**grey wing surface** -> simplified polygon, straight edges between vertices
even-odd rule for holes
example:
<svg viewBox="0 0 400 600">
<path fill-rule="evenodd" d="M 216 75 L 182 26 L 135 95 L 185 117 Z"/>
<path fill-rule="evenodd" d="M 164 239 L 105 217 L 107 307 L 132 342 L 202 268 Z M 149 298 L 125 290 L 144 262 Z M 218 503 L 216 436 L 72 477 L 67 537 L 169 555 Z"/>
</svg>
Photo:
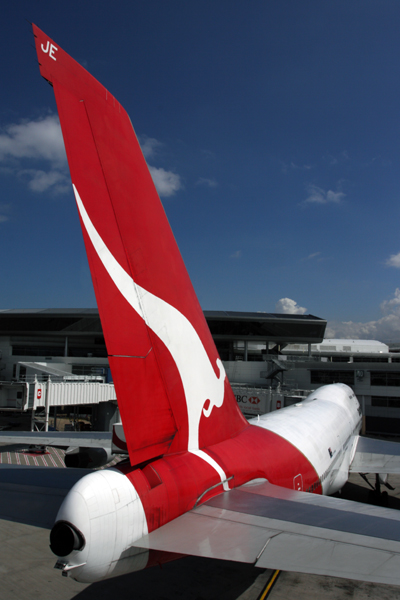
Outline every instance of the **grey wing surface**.
<svg viewBox="0 0 400 600">
<path fill-rule="evenodd" d="M 400 474 L 400 443 L 392 442 L 359 436 L 355 451 L 355 455 L 350 467 L 350 472 L 359 473 L 375 473 L 396 474 Z"/>
<path fill-rule="evenodd" d="M 175 520 L 137 541 L 134 546 L 214 558 L 251 563 L 262 568 L 269 568 L 314 574 L 335 576 L 373 582 L 400 585 L 400 514 L 396 511 L 334 498 L 289 490 L 267 483 L 253 485 L 248 484 L 215 497 Z"/>
<path fill-rule="evenodd" d="M 0 432 L 0 444 L 34 444 L 65 447 L 86 447 L 111 449 L 111 432 L 18 432 L 8 432 Z"/>
<path fill-rule="evenodd" d="M 30 467 L 6 465 L 0 465 L 0 519 L 9 520 L 45 528 L 51 528 L 54 524 L 58 510 L 64 498 L 72 486 L 82 477 L 91 471 L 87 469 L 75 469 L 40 467 Z"/>
</svg>

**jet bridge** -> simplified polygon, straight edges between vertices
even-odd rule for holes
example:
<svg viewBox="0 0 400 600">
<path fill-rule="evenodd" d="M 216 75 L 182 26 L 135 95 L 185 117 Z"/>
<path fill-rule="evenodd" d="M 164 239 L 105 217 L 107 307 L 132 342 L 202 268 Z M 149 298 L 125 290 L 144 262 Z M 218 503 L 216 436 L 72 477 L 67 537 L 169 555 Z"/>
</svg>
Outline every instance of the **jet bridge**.
<svg viewBox="0 0 400 600">
<path fill-rule="evenodd" d="M 29 384 L 25 382 L 0 382 L 0 410 L 13 411 L 22 411 L 27 410 L 28 399 L 29 395 Z"/>
<path fill-rule="evenodd" d="M 97 405 L 101 403 L 114 403 L 116 408 L 112 412 L 117 412 L 115 387 L 112 383 L 104 383 L 105 376 L 91 375 L 76 375 L 46 363 L 32 362 L 19 362 L 26 370 L 25 381 L 5 382 L 0 382 L 0 410 L 14 412 L 32 411 L 31 430 L 48 430 L 50 408 L 63 407 L 73 407 L 85 405 Z"/>
</svg>

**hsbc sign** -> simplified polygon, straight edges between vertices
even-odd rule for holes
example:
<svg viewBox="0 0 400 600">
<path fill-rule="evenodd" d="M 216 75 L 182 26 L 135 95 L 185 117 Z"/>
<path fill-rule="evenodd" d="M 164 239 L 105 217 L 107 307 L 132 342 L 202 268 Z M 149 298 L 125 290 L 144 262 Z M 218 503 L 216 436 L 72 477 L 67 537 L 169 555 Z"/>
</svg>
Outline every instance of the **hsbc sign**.
<svg viewBox="0 0 400 600">
<path fill-rule="evenodd" d="M 249 401 L 250 404 L 256 405 L 260 403 L 260 398 L 256 397 L 257 396 L 254 396 L 250 397 L 248 401 Z"/>
<path fill-rule="evenodd" d="M 253 416 L 261 415 L 285 407 L 284 396 L 279 392 L 263 388 L 251 387 L 244 386 L 244 385 L 235 384 L 231 386 L 239 407 L 245 416 L 249 418 Z"/>
<path fill-rule="evenodd" d="M 250 416 L 254 415 L 254 416 L 266 413 L 269 409 L 268 403 L 269 393 L 268 391 L 260 388 L 252 388 L 241 386 L 232 386 L 233 391 L 240 409 L 245 415 Z"/>
</svg>

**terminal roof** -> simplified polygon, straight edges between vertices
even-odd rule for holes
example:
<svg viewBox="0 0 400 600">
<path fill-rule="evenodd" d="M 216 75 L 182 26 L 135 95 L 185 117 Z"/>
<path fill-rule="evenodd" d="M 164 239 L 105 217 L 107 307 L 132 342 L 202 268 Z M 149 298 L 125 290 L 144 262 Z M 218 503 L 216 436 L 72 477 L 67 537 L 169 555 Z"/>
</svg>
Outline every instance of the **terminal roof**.
<svg viewBox="0 0 400 600">
<path fill-rule="evenodd" d="M 323 340 L 327 321 L 312 315 L 281 314 L 258 312 L 216 311 L 204 311 L 205 317 L 215 340 L 238 340 L 268 341 L 285 344 L 290 342 L 307 343 L 318 343 Z M 0 310 L 0 335 L 43 334 L 59 334 L 74 335 L 85 334 L 102 335 L 102 329 L 97 308 L 81 309 L 54 309 L 20 309 Z"/>
</svg>

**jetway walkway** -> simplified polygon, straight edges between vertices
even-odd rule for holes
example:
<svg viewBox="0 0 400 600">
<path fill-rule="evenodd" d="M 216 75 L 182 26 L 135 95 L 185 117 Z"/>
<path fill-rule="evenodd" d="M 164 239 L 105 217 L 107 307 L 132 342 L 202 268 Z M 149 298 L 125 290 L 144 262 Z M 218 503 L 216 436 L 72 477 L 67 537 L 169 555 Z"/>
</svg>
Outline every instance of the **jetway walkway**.
<svg viewBox="0 0 400 600">
<path fill-rule="evenodd" d="M 112 401 L 116 402 L 116 395 L 114 385 L 96 379 L 83 377 L 78 381 L 69 381 L 62 380 L 54 381 L 49 374 L 46 381 L 39 381 L 35 374 L 30 381 L 0 382 L 0 411 L 12 413 L 32 412 L 31 430 L 48 431 L 50 408 L 69 407 L 73 410 L 78 406 L 91 406 Z"/>
<path fill-rule="evenodd" d="M 53 382 L 50 377 L 47 381 L 39 381 L 35 378 L 30 382 L 0 382 L 0 410 L 24 411 L 37 409 L 48 405 L 49 407 L 97 404 L 101 402 L 116 400 L 116 395 L 113 383 L 106 383 L 95 381 L 76 381 L 72 382 L 64 381 Z"/>
</svg>

